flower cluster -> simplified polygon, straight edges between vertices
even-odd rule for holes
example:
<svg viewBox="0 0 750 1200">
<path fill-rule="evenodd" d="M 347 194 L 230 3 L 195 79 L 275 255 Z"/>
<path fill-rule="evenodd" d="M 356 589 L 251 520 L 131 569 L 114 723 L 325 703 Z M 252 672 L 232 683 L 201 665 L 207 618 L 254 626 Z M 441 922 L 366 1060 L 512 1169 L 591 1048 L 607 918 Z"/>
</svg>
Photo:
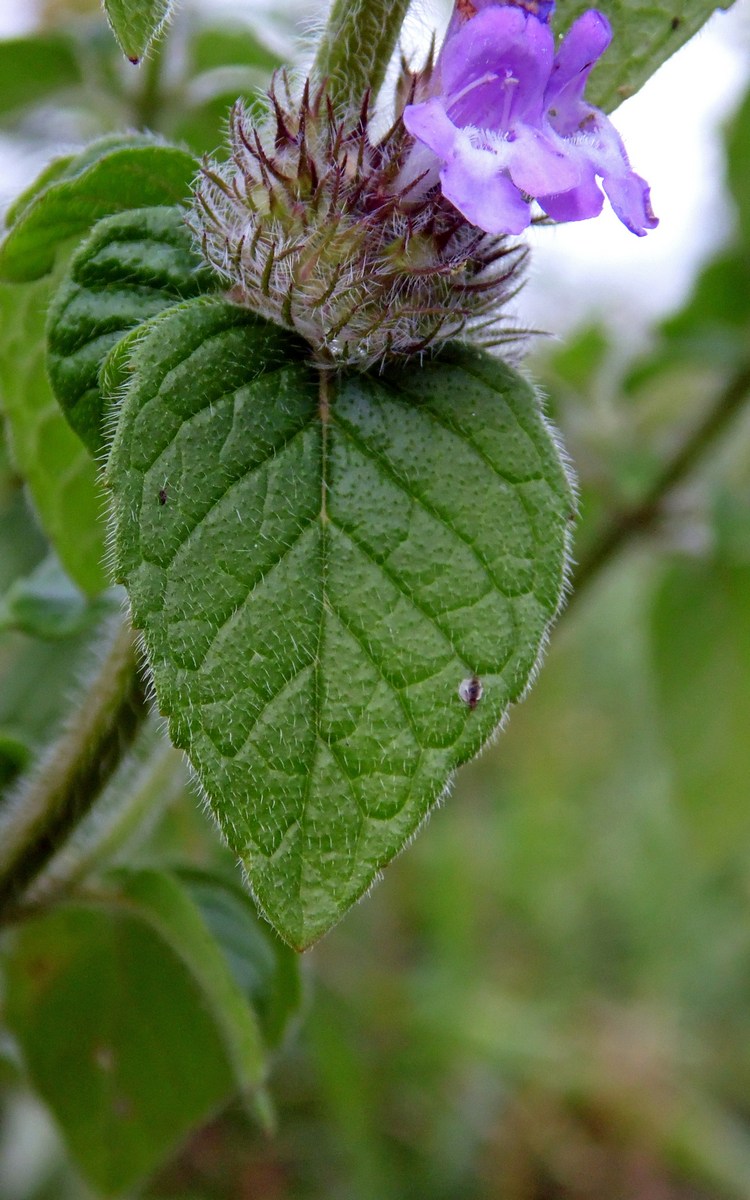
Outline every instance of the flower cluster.
<svg viewBox="0 0 750 1200">
<path fill-rule="evenodd" d="M 442 192 L 472 224 L 492 234 L 519 234 L 531 223 L 530 199 L 536 199 L 544 212 L 557 221 L 577 221 L 598 215 L 604 203 L 598 177 L 618 218 L 635 234 L 642 235 L 658 223 L 651 210 L 647 183 L 632 170 L 619 135 L 605 114 L 582 98 L 590 70 L 609 45 L 612 33 L 605 15 L 591 9 L 576 20 L 555 54 L 554 38 L 548 23 L 554 4 L 540 0 L 504 4 L 486 0 L 458 0 L 426 97 L 406 107 L 402 119 L 413 136 L 436 157 L 431 172 L 423 176 L 423 187 L 439 177 Z M 417 161 L 424 170 L 424 154 Z"/>
<path fill-rule="evenodd" d="M 255 124 L 239 101 L 230 117 L 230 160 L 225 164 L 205 163 L 196 191 L 191 223 L 206 259 L 227 282 L 229 298 L 300 334 L 309 342 L 320 365 L 365 367 L 390 359 L 412 355 L 464 334 L 491 346 L 518 336 L 503 324 L 502 308 L 517 288 L 524 249 L 472 226 L 434 188 L 415 197 L 413 185 L 398 183 L 414 145 L 400 118 L 386 135 L 375 142 L 370 137 L 367 100 L 355 118 L 337 118 L 322 88 L 312 95 L 308 86 L 300 103 L 293 102 L 283 73 L 270 93 L 271 118 Z"/>
<path fill-rule="evenodd" d="M 229 298 L 304 336 L 321 366 L 367 366 L 421 352 L 461 335 L 490 346 L 519 338 L 505 323 L 503 308 L 517 289 L 525 251 L 510 239 L 530 225 L 533 199 L 553 219 L 570 222 L 598 215 L 604 201 L 598 178 L 619 218 L 639 236 L 655 225 L 646 183 L 631 170 L 622 142 L 608 118 L 582 98 L 590 70 L 612 37 L 607 19 L 592 9 L 577 19 L 556 52 L 548 22 L 554 0 L 458 0 L 438 59 L 416 74 L 404 71 L 397 92 L 397 119 L 388 133 L 375 140 L 370 133 L 367 96 L 359 114 L 335 114 L 323 85 L 294 102 L 286 75 L 279 74 L 269 95 L 268 115 L 255 123 L 239 101 L 230 119 L 230 158 L 224 163 L 206 162 L 196 192 L 191 222 L 206 258 L 226 281 Z"/>
</svg>

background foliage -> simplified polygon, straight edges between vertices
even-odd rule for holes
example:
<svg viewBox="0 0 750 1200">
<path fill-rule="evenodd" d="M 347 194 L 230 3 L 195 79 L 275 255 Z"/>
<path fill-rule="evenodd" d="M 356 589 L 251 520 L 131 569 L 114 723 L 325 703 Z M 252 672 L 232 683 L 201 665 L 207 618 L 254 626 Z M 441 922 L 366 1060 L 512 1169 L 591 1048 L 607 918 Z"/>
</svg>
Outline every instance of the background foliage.
<svg viewBox="0 0 750 1200">
<path fill-rule="evenodd" d="M 750 796 L 750 421 L 744 408 L 750 375 L 750 100 L 728 133 L 729 181 L 740 214 L 735 239 L 703 272 L 686 307 L 655 332 L 651 349 L 626 367 L 608 333 L 594 328 L 532 362 L 581 478 L 578 590 L 554 637 L 544 672 L 499 744 L 459 776 L 454 793 L 422 839 L 388 869 L 387 881 L 301 964 L 261 926 L 188 785 L 178 758 L 150 728 L 110 785 L 103 805 L 31 894 L 38 908 L 76 894 L 4 938 L 0 1190 L 3 1200 L 81 1200 L 132 1193 L 154 1200 L 234 1200 L 241 1197 L 467 1200 L 709 1200 L 750 1196 Z M 4 286 L 0 387 L 6 434 L 0 461 L 0 778 L 8 786 L 64 715 L 72 687 L 120 598 L 98 575 L 96 477 L 53 403 L 40 365 L 14 341 L 17 324 L 38 319 L 38 303 L 22 308 L 10 283 Z M 66 5 L 48 4 L 49 27 L 38 40 L 0 49 L 0 113 L 7 133 L 27 142 L 50 99 L 88 137 L 133 125 L 155 127 L 198 151 L 215 148 L 219 118 L 230 101 L 261 83 L 277 56 L 251 36 L 184 20 L 173 35 L 180 50 L 165 76 L 123 73 L 115 43 L 97 15 L 72 22 Z"/>
</svg>

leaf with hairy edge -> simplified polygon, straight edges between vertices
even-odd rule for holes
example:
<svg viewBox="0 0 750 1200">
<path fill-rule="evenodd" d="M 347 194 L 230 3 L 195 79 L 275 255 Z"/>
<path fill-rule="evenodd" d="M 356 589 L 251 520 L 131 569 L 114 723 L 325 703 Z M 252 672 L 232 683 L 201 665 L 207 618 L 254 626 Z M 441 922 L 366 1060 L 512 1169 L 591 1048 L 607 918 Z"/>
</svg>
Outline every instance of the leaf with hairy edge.
<svg viewBox="0 0 750 1200">
<path fill-rule="evenodd" d="M 152 870 L 114 872 L 103 881 L 94 898 L 66 903 L 52 913 L 25 924 L 11 944 L 7 966 L 7 1019 L 19 1042 L 34 1086 L 54 1113 L 79 1167 L 99 1193 L 108 1196 L 129 1192 L 162 1161 L 181 1139 L 238 1091 L 257 1094 L 265 1072 L 265 1055 L 257 1022 L 195 905 L 172 876 Z"/>
<path fill-rule="evenodd" d="M 197 163 L 189 152 L 143 137 L 132 137 L 123 145 L 123 139 L 107 140 L 89 147 L 77 158 L 67 161 L 59 172 L 50 168 L 15 206 L 13 222 L 0 249 L 0 278 L 10 282 L 27 282 L 46 274 L 52 269 L 58 247 L 74 236 L 80 235 L 101 218 L 131 209 L 160 205 L 173 206 L 187 199 Z"/>
<path fill-rule="evenodd" d="M 105 410 L 98 382 L 99 366 L 124 333 L 177 302 L 217 288 L 216 280 L 194 251 L 182 208 L 162 206 L 131 210 L 100 221 L 72 259 L 62 283 L 51 304 L 48 322 L 48 370 L 53 389 L 71 426 L 94 455 L 100 453 L 105 441 Z"/>
<path fill-rule="evenodd" d="M 52 393 L 46 373 L 44 333 L 46 308 L 57 278 L 51 276 L 28 285 L 0 284 L 0 321 L 4 333 L 0 349 L 0 407 L 8 426 L 12 453 L 18 470 L 27 485 L 41 524 L 68 574 L 85 593 L 94 594 L 106 587 L 108 582 L 102 563 L 105 551 L 105 500 L 97 480 L 96 466 L 69 426 Z"/>
<path fill-rule="evenodd" d="M 585 96 L 592 103 L 610 111 L 636 92 L 661 65 L 701 28 L 718 8 L 730 8 L 731 0 L 717 4 L 716 0 L 662 0 L 658 5 L 646 0 L 602 0 L 594 6 L 609 18 L 613 31 L 613 40 L 602 61 L 593 71 Z M 566 32 L 575 20 L 592 7 L 590 0 L 570 0 L 559 5 L 555 27 L 560 34 Z"/>
<path fill-rule="evenodd" d="M 109 23 L 118 43 L 126 57 L 133 63 L 138 63 L 143 57 L 170 17 L 173 7 L 173 0 L 104 0 L 104 5 Z"/>
<path fill-rule="evenodd" d="M 62 156 L 52 159 L 41 172 L 23 192 L 19 194 L 6 211 L 4 222 L 6 229 L 10 229 L 17 224 L 31 202 L 54 183 L 75 178 L 83 172 L 95 162 L 114 150 L 136 146 L 154 146 L 154 138 L 147 134 L 119 134 L 107 135 L 94 141 L 76 154 Z"/>
<path fill-rule="evenodd" d="M 130 374 L 107 471 L 114 498 L 116 570 L 130 592 L 134 624 L 144 632 L 158 699 L 176 745 L 187 749 L 230 847 L 241 857 L 259 905 L 286 941 L 305 948 L 334 924 L 413 834 L 444 790 L 454 769 L 477 753 L 529 684 L 563 591 L 572 500 L 568 480 L 532 388 L 503 363 L 470 350 L 382 377 L 317 375 L 291 335 L 217 299 L 188 302 L 155 318 L 131 345 Z"/>
</svg>

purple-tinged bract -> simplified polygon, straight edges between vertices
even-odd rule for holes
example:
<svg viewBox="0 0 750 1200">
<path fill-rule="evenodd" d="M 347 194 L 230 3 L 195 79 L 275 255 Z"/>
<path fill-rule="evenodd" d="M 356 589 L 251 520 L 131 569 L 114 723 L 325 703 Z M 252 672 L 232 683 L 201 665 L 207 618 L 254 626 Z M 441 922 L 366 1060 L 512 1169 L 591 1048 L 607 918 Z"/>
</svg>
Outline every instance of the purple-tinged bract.
<svg viewBox="0 0 750 1200">
<path fill-rule="evenodd" d="M 612 40 L 609 23 L 603 14 L 591 9 L 575 21 L 555 54 L 554 37 L 547 21 L 553 6 L 540 0 L 500 4 L 484 0 L 458 0 L 444 45 L 430 79 L 429 96 L 404 108 L 404 123 L 419 144 L 414 152 L 424 188 L 439 179 L 443 194 L 474 225 L 491 234 L 520 234 L 532 221 L 531 200 L 536 199 L 546 214 L 559 221 L 578 221 L 599 215 L 604 201 L 598 179 L 620 220 L 634 233 L 641 236 L 658 224 L 650 205 L 648 184 L 631 169 L 622 141 L 607 116 L 582 98 L 590 70 Z M 425 147 L 432 153 L 431 163 L 425 160 Z"/>
</svg>

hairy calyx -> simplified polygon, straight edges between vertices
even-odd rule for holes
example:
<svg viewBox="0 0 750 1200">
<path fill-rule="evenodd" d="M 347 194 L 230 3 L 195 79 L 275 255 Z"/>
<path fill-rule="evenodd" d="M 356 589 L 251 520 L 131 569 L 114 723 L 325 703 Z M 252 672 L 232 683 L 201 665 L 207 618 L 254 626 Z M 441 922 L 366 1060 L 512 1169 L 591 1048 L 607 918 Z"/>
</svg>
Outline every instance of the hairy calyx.
<svg viewBox="0 0 750 1200">
<path fill-rule="evenodd" d="M 322 366 L 354 365 L 363 368 L 391 359 L 415 355 L 463 334 L 489 345 L 518 336 L 503 322 L 502 307 L 518 287 L 524 248 L 472 226 L 437 189 L 418 186 L 431 163 L 422 165 L 400 117 L 386 135 L 375 142 L 370 134 L 368 97 L 356 117 L 339 119 L 321 87 L 313 95 L 308 85 L 299 104 L 292 101 L 286 76 L 281 74 L 270 93 L 270 115 L 256 122 L 240 101 L 231 111 L 229 163 L 205 163 L 196 192 L 191 223 L 207 259 L 227 282 L 230 297 L 306 338 Z"/>
</svg>

